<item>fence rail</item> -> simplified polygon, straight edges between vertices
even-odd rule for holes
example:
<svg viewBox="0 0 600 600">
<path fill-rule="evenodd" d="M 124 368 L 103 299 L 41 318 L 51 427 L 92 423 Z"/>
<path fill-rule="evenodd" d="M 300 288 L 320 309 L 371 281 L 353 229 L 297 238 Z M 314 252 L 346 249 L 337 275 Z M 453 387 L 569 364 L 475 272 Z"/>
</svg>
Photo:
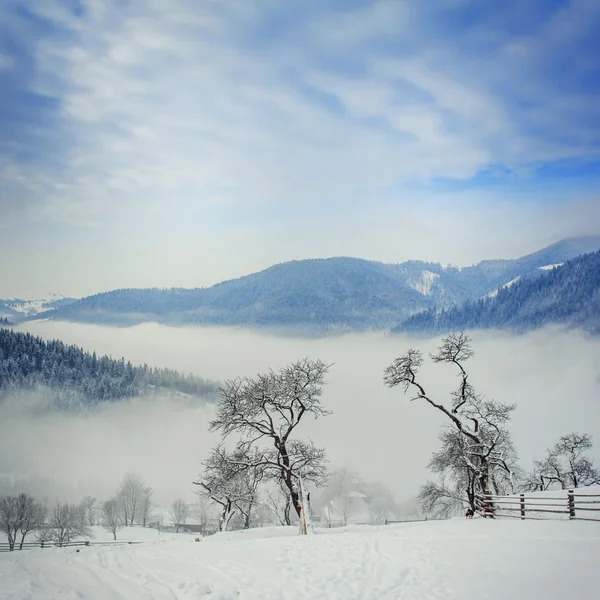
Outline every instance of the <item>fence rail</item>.
<svg viewBox="0 0 600 600">
<path fill-rule="evenodd" d="M 37 542 L 27 542 L 22 544 L 18 542 L 14 544 L 4 543 L 0 543 L 0 552 L 6 552 L 39 548 L 43 549 L 57 547 L 99 546 L 126 545 L 138 544 L 143 543 L 138 541 L 93 541 L 85 540 L 83 541 L 75 541 L 62 543 L 58 542 L 43 541 Z"/>
<path fill-rule="evenodd" d="M 485 518 L 500 518 L 538 519 L 546 517 L 550 519 L 557 518 L 553 515 L 566 515 L 571 520 L 600 521 L 600 509 L 600 494 L 577 494 L 572 490 L 568 490 L 566 496 L 560 497 L 528 496 L 524 494 L 509 496 L 498 496 L 490 494 L 478 494 L 475 499 L 476 512 Z M 591 514 L 581 515 L 582 512 Z M 588 506 L 592 504 L 599 506 Z"/>
</svg>

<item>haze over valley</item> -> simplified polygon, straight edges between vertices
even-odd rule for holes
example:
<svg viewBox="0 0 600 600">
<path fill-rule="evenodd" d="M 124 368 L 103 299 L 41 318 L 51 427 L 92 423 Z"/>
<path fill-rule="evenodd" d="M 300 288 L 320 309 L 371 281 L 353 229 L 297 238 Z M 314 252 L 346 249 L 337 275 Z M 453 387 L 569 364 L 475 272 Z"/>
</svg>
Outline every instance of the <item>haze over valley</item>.
<svg viewBox="0 0 600 600">
<path fill-rule="evenodd" d="M 380 332 L 350 334 L 323 338 L 298 338 L 277 336 L 251 329 L 208 327 L 173 327 L 151 324 L 119 328 L 54 321 L 21 324 L 16 330 L 27 331 L 48 340 L 57 338 L 101 355 L 124 356 L 133 363 L 175 369 L 219 382 L 277 369 L 301 357 L 319 358 L 332 366 L 322 401 L 334 414 L 315 421 L 307 420 L 303 430 L 319 444 L 326 446 L 331 465 L 357 469 L 365 479 L 386 482 L 400 501 L 412 500 L 427 477 L 426 465 L 438 444 L 437 433 L 442 421 L 418 403 L 411 402 L 399 391 L 383 387 L 383 369 L 410 346 L 433 352 L 440 338 L 426 340 L 403 335 L 390 336 Z M 193 501 L 193 481 L 216 438 L 208 432 L 208 421 L 214 417 L 214 399 L 200 403 L 172 395 L 110 402 L 89 413 L 39 410 L 39 399 L 17 393 L 1 402 L 0 472 L 14 476 L 9 486 L 32 486 L 42 476 L 47 496 L 66 494 L 74 499 L 89 492 L 102 498 L 116 488 L 125 473 L 133 470 L 142 474 L 166 504 L 179 495 Z M 486 395 L 517 406 L 513 419 L 513 433 L 521 464 L 526 468 L 565 431 L 585 431 L 600 439 L 600 341 L 581 332 L 548 328 L 523 335 L 494 332 L 473 333 L 475 355 L 470 366 L 474 385 Z M 454 372 L 430 365 L 424 371 L 431 393 L 445 401 L 455 382 Z M 6 474 L 0 484 L 7 486 Z"/>
</svg>

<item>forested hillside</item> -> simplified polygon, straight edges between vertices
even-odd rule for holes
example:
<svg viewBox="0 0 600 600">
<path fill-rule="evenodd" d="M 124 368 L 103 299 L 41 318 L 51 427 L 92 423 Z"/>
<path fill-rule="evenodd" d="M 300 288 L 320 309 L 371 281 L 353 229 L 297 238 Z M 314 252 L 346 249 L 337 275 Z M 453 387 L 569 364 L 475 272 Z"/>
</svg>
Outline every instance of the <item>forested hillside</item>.
<svg viewBox="0 0 600 600">
<path fill-rule="evenodd" d="M 0 398 L 18 390 L 33 390 L 43 388 L 51 393 L 54 399 L 69 401 L 75 397 L 85 404 L 90 404 L 141 395 L 162 389 L 197 396 L 209 396 L 216 391 L 216 383 L 191 375 L 185 375 L 174 370 L 151 368 L 146 365 L 134 366 L 122 358 L 118 360 L 105 356 L 98 357 L 95 353 L 89 353 L 73 345 L 67 345 L 59 341 L 45 341 L 28 333 L 22 333 L 0 327 Z"/>
<path fill-rule="evenodd" d="M 534 329 L 548 324 L 561 323 L 582 327 L 592 333 L 600 334 L 600 252 L 598 251 L 574 259 L 545 272 L 537 278 L 519 280 L 510 286 L 499 289 L 496 296 L 466 303 L 461 306 L 438 312 L 431 310 L 414 315 L 395 328 L 393 332 L 413 332 L 434 333 L 474 329 L 493 328 L 523 331 Z"/>
<path fill-rule="evenodd" d="M 104 324 L 129 325 L 149 321 L 171 324 L 191 323 L 277 327 L 296 327 L 329 331 L 342 331 L 368 329 L 388 329 L 420 311 L 445 309 L 484 297 L 517 278 L 536 278 L 551 266 L 600 247 L 600 235 L 562 241 L 529 255 L 513 260 L 488 260 L 464 268 L 418 261 L 390 264 L 344 257 L 295 261 L 275 265 L 263 271 L 217 284 L 209 288 L 183 289 L 123 289 L 90 296 L 34 317 Z"/>
</svg>

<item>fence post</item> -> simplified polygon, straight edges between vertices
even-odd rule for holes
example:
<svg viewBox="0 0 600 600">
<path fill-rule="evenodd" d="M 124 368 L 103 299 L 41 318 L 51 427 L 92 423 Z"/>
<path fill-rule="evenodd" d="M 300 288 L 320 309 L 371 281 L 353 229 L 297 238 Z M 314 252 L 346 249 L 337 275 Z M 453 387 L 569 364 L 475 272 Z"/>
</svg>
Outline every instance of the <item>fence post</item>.
<svg viewBox="0 0 600 600">
<path fill-rule="evenodd" d="M 44 546 L 44 542 L 42 539 L 41 543 L 41 547 L 43 550 Z"/>
<path fill-rule="evenodd" d="M 522 521 L 524 518 L 525 520 L 525 498 L 523 493 L 521 493 L 520 496 L 520 511 Z"/>
<path fill-rule="evenodd" d="M 494 518 L 495 518 L 495 514 L 493 502 L 491 499 L 491 494 L 489 490 L 487 490 L 483 493 L 485 493 L 485 517 Z"/>
<path fill-rule="evenodd" d="M 574 492 L 573 490 L 568 490 L 568 495 L 567 497 L 568 501 L 569 519 L 575 519 L 576 517 L 575 509 Z"/>
<path fill-rule="evenodd" d="M 90 544 L 89 540 L 86 540 L 85 542 L 85 546 L 89 546 Z"/>
</svg>

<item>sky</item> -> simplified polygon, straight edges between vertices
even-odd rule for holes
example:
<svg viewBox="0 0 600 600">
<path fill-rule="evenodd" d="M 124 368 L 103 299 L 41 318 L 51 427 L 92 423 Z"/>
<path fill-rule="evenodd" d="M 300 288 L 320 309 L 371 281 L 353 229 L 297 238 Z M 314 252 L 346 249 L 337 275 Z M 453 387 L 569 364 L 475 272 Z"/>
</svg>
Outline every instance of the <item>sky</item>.
<svg viewBox="0 0 600 600">
<path fill-rule="evenodd" d="M 198 287 L 246 274 L 285 260 L 346 255 L 390 262 L 419 259 L 458 264 L 523 255 L 567 236 L 600 233 L 600 4 L 599 0 L 494 2 L 459 0 L 404 1 L 312 0 L 296 3 L 272 0 L 2 0 L 0 12 L 0 297 L 58 293 L 79 296 L 122 287 Z"/>
</svg>

